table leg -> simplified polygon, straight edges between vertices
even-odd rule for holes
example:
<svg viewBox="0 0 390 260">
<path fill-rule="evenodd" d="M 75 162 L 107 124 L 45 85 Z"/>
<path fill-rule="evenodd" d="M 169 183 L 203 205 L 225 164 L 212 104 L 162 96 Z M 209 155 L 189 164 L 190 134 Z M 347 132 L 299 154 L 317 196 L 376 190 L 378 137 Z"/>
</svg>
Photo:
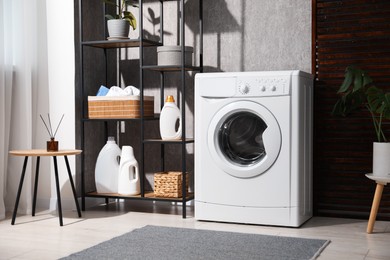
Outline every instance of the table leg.
<svg viewBox="0 0 390 260">
<path fill-rule="evenodd" d="M 77 198 L 76 192 L 72 176 L 68 160 L 67 156 L 64 156 L 65 161 L 69 177 L 69 179 L 71 186 L 74 198 L 78 213 L 78 216 L 81 217 L 81 213 Z"/>
<path fill-rule="evenodd" d="M 58 210 L 60 226 L 63 226 L 62 212 L 61 201 L 60 191 L 59 182 L 58 168 L 57 164 L 57 160 L 56 156 L 53 156 L 54 165 L 55 175 L 56 186 L 57 194 L 57 198 Z"/>
<path fill-rule="evenodd" d="M 35 216 L 36 204 L 37 193 L 38 185 L 39 170 L 40 162 L 40 156 L 37 156 L 36 167 L 35 181 L 34 186 L 33 203 L 32 212 L 32 216 Z"/>
<path fill-rule="evenodd" d="M 22 188 L 25 175 L 27 163 L 28 161 L 28 156 L 26 156 L 24 160 L 24 162 L 23 166 L 20 180 L 19 185 L 19 186 L 15 203 L 15 205 L 13 213 L 12 220 L 11 224 L 14 225 L 15 223 L 16 216 L 19 202 Z"/>
<path fill-rule="evenodd" d="M 381 183 L 377 183 L 377 184 L 373 201 L 368 224 L 367 229 L 367 233 L 372 233 L 374 226 L 378 210 L 382 194 L 384 186 L 385 185 Z"/>
</svg>

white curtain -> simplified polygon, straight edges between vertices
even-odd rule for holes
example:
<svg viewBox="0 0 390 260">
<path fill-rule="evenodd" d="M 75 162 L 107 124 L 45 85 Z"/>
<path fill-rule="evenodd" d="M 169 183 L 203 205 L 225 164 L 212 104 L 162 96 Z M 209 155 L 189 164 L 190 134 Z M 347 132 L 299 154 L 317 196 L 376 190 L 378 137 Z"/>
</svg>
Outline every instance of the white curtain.
<svg viewBox="0 0 390 260">
<path fill-rule="evenodd" d="M 42 107 L 43 97 L 47 96 L 48 82 L 47 78 L 46 27 L 45 0 L 0 0 L 0 104 L 0 139 L 1 143 L 0 150 L 0 219 L 5 218 L 5 211 L 12 211 L 14 205 L 24 158 L 9 156 L 7 152 L 11 150 L 36 148 L 37 129 L 41 130 L 39 118 L 39 111 Z M 34 166 L 30 157 L 19 205 L 18 212 L 26 214 L 31 212 L 31 195 Z"/>
</svg>

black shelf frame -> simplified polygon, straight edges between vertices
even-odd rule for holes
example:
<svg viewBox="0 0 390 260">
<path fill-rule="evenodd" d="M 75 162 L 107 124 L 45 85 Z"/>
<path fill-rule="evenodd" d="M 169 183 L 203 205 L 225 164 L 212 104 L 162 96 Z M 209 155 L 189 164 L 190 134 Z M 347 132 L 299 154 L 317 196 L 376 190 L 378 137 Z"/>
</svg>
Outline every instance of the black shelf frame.
<svg viewBox="0 0 390 260">
<path fill-rule="evenodd" d="M 148 66 L 143 66 L 143 69 L 156 71 L 165 72 L 178 72 L 182 70 L 183 69 L 182 66 L 172 66 L 164 65 L 166 66 L 156 65 L 146 65 Z M 187 71 L 201 71 L 202 69 L 202 67 L 196 66 L 184 66 L 184 70 Z"/>
<path fill-rule="evenodd" d="M 147 200 L 158 201 L 182 202 L 182 217 L 186 219 L 186 202 L 194 199 L 194 194 L 186 191 L 186 185 L 182 185 L 182 192 L 183 196 L 180 198 L 167 198 L 153 196 L 153 192 L 145 191 L 145 145 L 150 144 L 160 144 L 161 148 L 161 170 L 165 172 L 164 144 L 174 144 L 181 145 L 182 171 L 182 182 L 187 184 L 186 145 L 194 142 L 194 138 L 186 138 L 186 118 L 185 101 L 186 93 L 185 76 L 187 71 L 194 71 L 203 72 L 203 0 L 199 0 L 199 34 L 200 38 L 199 55 L 199 66 L 185 66 L 185 0 L 158 0 L 160 3 L 160 41 L 149 40 L 144 38 L 143 25 L 143 0 L 139 0 L 139 22 L 140 34 L 138 39 L 83 41 L 83 29 L 82 0 L 79 0 L 79 20 L 80 58 L 79 58 L 82 99 L 81 140 L 81 149 L 84 150 L 85 144 L 85 128 L 84 124 L 88 122 L 105 122 L 105 132 L 108 133 L 108 122 L 129 121 L 141 121 L 140 139 L 141 147 L 140 173 L 141 177 L 141 194 L 136 196 L 128 196 L 117 194 L 99 194 L 95 192 L 85 192 L 85 160 L 84 153 L 81 154 L 81 198 L 82 210 L 85 211 L 85 197 L 92 197 L 105 198 L 107 203 L 110 198 L 119 199 Z M 107 118 L 91 119 L 86 116 L 84 77 L 84 47 L 101 48 L 104 52 L 106 67 L 107 68 L 107 49 L 139 48 L 140 78 L 140 106 L 141 118 Z M 156 71 L 160 73 L 160 98 L 161 110 L 164 104 L 164 83 L 165 73 L 174 72 L 180 72 L 181 86 L 181 96 L 182 140 L 145 139 L 145 121 L 159 120 L 159 113 L 152 117 L 144 117 L 144 70 Z M 164 46 L 163 24 L 164 26 L 163 2 L 179 1 L 181 14 L 177 14 L 180 20 L 181 66 L 172 66 L 144 65 L 144 48 L 160 46 Z M 105 4 L 103 4 L 103 10 L 105 13 Z M 106 23 L 104 17 L 102 22 Z M 107 79 L 107 70 L 106 71 L 106 81 Z"/>
<path fill-rule="evenodd" d="M 185 140 L 181 139 L 177 140 L 170 140 L 152 139 L 144 139 L 143 143 L 152 143 L 169 144 L 180 144 L 184 143 L 185 144 L 194 143 L 194 139 L 192 138 L 188 138 Z"/>
<path fill-rule="evenodd" d="M 139 47 L 141 43 L 139 39 L 130 39 L 126 40 L 111 40 L 91 41 L 86 41 L 81 43 L 82 45 L 105 49 L 111 49 L 126 48 Z M 163 44 L 160 42 L 158 42 L 146 39 L 142 39 L 142 44 L 145 46 L 160 46 Z"/>
<path fill-rule="evenodd" d="M 82 120 L 83 122 L 87 122 L 96 121 L 96 122 L 100 121 L 141 121 L 141 118 L 83 118 Z M 155 116 L 153 117 L 144 117 L 143 120 L 148 121 L 159 120 L 159 114 L 155 114 Z"/>
<path fill-rule="evenodd" d="M 146 191 L 145 196 L 138 195 L 134 196 L 130 196 L 117 194 L 107 193 L 102 193 L 90 192 L 86 194 L 89 197 L 105 198 L 112 199 L 129 199 L 136 200 L 157 201 L 161 201 L 168 202 L 166 201 L 173 202 L 182 202 L 182 198 L 174 198 L 158 197 L 154 196 L 153 192 L 147 192 Z M 187 193 L 186 201 L 189 201 L 194 199 L 194 194 L 192 193 Z"/>
</svg>

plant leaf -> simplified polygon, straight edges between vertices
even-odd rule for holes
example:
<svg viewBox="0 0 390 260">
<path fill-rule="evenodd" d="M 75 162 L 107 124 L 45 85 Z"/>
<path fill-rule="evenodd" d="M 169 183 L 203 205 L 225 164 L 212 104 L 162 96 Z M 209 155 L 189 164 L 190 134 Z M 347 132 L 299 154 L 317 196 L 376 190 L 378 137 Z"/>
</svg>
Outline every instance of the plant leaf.
<svg viewBox="0 0 390 260">
<path fill-rule="evenodd" d="M 351 85 L 352 84 L 353 74 L 349 67 L 346 69 L 345 76 L 344 80 L 339 90 L 338 89 L 338 93 L 342 93 L 346 92 Z"/>
<path fill-rule="evenodd" d="M 370 112 L 378 141 L 386 140 L 382 127 L 382 119 L 386 119 L 390 120 L 390 92 L 386 93 L 381 89 L 374 86 L 372 78 L 364 71 L 358 68 L 351 66 L 346 68 L 344 80 L 337 93 L 342 94 L 339 100 L 335 104 L 332 111 L 332 115 L 339 115 L 346 116 L 355 110 L 361 109 L 362 107 L 366 107 Z"/>
<path fill-rule="evenodd" d="M 390 93 L 386 93 L 386 94 L 380 89 L 374 86 L 371 86 L 367 91 L 367 99 L 369 104 L 374 112 L 378 114 L 382 114 L 383 118 L 390 119 Z"/>
<path fill-rule="evenodd" d="M 354 74 L 354 82 L 353 91 L 357 91 L 363 87 L 363 74 L 361 70 L 357 69 L 356 69 L 353 74 Z"/>
<path fill-rule="evenodd" d="M 123 12 L 124 16 L 124 17 L 129 18 L 135 20 L 136 20 L 135 16 L 129 11 L 125 11 Z"/>
<path fill-rule="evenodd" d="M 347 92 L 343 95 L 341 97 L 336 103 L 333 108 L 332 113 L 332 115 L 346 116 L 352 112 L 359 109 L 363 106 L 366 101 L 365 96 L 362 90 L 359 90 L 354 92 L 350 91 Z"/>
<path fill-rule="evenodd" d="M 124 13 L 123 11 L 124 17 L 124 19 L 128 21 L 133 29 L 134 30 L 136 29 L 137 25 L 135 16 L 130 12 L 129 11 L 125 11 Z"/>
<path fill-rule="evenodd" d="M 363 89 L 359 89 L 359 90 L 352 93 L 353 101 L 353 103 L 351 107 L 351 111 L 357 110 L 358 109 L 362 107 L 366 101 L 366 99 L 363 91 L 361 90 Z"/>
<path fill-rule="evenodd" d="M 368 88 L 366 93 L 367 95 L 367 101 L 373 111 L 377 111 L 383 102 L 384 100 L 384 95 L 382 90 L 374 86 Z"/>
<path fill-rule="evenodd" d="M 373 81 L 371 77 L 367 74 L 363 72 L 363 86 L 366 86 L 372 83 Z"/>
<path fill-rule="evenodd" d="M 332 112 L 330 113 L 334 116 L 338 115 L 337 116 L 343 115 L 342 114 L 342 101 L 343 100 L 339 99 L 334 106 Z"/>
<path fill-rule="evenodd" d="M 383 113 L 384 118 L 389 119 L 390 119 L 390 93 L 386 93 L 385 95 L 384 93 L 384 100 L 383 104 L 385 108 L 384 111 L 384 115 Z"/>
<path fill-rule="evenodd" d="M 349 107 L 351 107 L 347 110 L 349 114 L 350 113 L 362 107 L 365 101 L 365 98 L 361 89 L 358 89 L 360 90 L 350 93 L 350 102 Z"/>
</svg>

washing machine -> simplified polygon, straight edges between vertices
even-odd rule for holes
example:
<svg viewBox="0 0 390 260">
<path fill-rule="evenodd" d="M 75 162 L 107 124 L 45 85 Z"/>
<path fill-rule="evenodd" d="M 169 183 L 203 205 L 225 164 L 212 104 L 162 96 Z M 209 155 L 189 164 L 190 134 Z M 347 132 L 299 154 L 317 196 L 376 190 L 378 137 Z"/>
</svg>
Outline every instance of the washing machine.
<svg viewBox="0 0 390 260">
<path fill-rule="evenodd" d="M 197 74 L 195 78 L 195 219 L 199 220 L 298 227 L 312 216 L 312 101 L 313 75 L 300 71 L 267 71 L 262 72 L 208 73 Z"/>
</svg>

